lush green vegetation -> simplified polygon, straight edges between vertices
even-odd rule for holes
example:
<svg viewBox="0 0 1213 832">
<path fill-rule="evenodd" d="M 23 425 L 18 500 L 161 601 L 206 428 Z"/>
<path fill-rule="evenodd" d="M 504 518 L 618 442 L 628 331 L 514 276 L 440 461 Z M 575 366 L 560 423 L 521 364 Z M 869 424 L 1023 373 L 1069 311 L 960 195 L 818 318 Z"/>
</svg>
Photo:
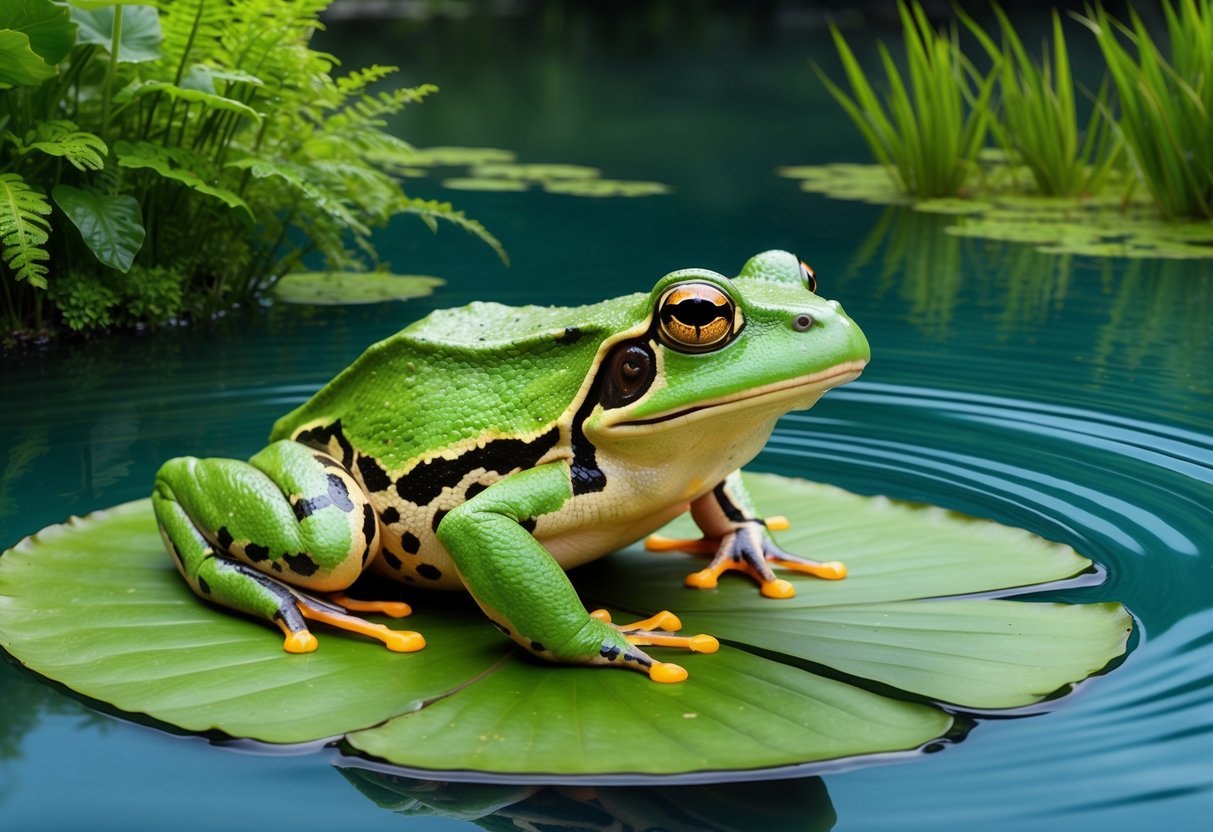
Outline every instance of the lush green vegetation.
<svg viewBox="0 0 1213 832">
<path fill-rule="evenodd" d="M 499 244 L 486 230 L 446 203 L 409 198 L 395 175 L 410 164 L 412 149 L 384 130 L 386 118 L 436 91 L 432 86 L 372 91 L 395 68 L 378 66 L 336 75 L 337 59 L 309 47 L 320 13 L 332 0 L 144 0 L 155 5 L 85 0 L 0 3 L 0 330 L 11 335 L 60 323 L 76 330 L 203 314 L 260 296 L 312 254 L 333 272 L 380 269 L 370 233 L 398 214 L 414 214 L 433 230 L 441 219 L 463 227 L 501 252 Z"/>
<path fill-rule="evenodd" d="M 984 144 L 989 125 L 989 106 L 996 76 L 994 72 L 980 75 L 960 50 L 955 27 L 943 34 L 933 29 L 919 3 L 899 2 L 909 80 L 908 85 L 883 42 L 878 46 L 889 89 L 882 102 L 840 31 L 831 24 L 833 38 L 854 95 L 853 99 L 815 67 L 826 86 L 856 124 L 876 159 L 889 168 L 904 191 L 922 197 L 954 195 L 977 169 L 977 156 Z"/>
<path fill-rule="evenodd" d="M 1165 46 L 1157 44 L 1138 15 L 1130 8 L 1130 25 L 1122 24 L 1097 5 L 1078 18 L 1094 34 L 1107 65 L 1106 79 L 1094 97 L 1090 118 L 1080 123 L 1061 19 L 1054 13 L 1052 53 L 1039 62 L 1029 54 L 1008 17 L 995 5 L 1000 32 L 998 42 L 966 14 L 958 15 L 986 53 L 991 68 L 983 74 L 962 52 L 955 25 L 943 33 L 933 30 L 916 0 L 900 1 L 911 85 L 904 84 L 887 49 L 879 47 L 889 88 L 882 101 L 838 30 L 833 33 L 853 97 L 825 78 L 827 86 L 855 122 L 878 162 L 889 168 L 898 188 L 918 199 L 958 194 L 974 184 L 986 124 L 1005 154 L 1009 165 L 1028 169 L 1035 194 L 1075 196 L 1097 192 L 1118 166 L 1129 190 L 1140 180 L 1164 217 L 1213 217 L 1213 0 L 1162 0 L 1167 27 Z"/>
<path fill-rule="evenodd" d="M 1178 0 L 1177 7 L 1164 0 L 1164 9 L 1171 60 L 1167 60 L 1138 15 L 1130 6 L 1130 26 L 1118 22 L 1099 6 L 1084 20 L 1096 37 L 1116 91 L 1120 113 L 1118 124 L 1144 182 L 1164 216 L 1213 216 L 1213 0 Z"/>
</svg>

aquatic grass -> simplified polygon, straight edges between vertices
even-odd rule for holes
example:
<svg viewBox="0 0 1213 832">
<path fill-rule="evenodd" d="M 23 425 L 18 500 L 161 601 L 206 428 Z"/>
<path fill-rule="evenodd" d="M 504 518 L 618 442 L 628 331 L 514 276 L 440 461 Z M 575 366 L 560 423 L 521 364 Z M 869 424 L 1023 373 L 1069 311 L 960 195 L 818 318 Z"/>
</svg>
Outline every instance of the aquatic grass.
<svg viewBox="0 0 1213 832">
<path fill-rule="evenodd" d="M 921 6 L 915 1 L 898 3 L 909 78 L 907 84 L 884 42 L 877 44 L 889 90 L 882 100 L 838 28 L 831 23 L 831 33 L 854 97 L 832 82 L 816 64 L 814 70 L 857 127 L 877 160 L 889 169 L 900 189 L 916 197 L 952 196 L 959 192 L 977 169 L 977 156 L 984 145 L 990 121 L 990 103 L 997 76 L 997 64 L 983 76 L 961 52 L 955 25 L 944 32 L 934 30 Z"/>
<path fill-rule="evenodd" d="M 1197 216 L 1213 218 L 1213 0 L 1178 0 L 1177 6 L 1165 0 L 1162 4 L 1170 50 L 1170 62 L 1166 59 L 1136 11 L 1129 7 L 1129 25 L 1112 18 L 1102 6 L 1088 7 L 1086 16 L 1079 19 L 1091 30 L 1106 61 L 1119 106 L 1118 127 L 1139 174 L 1161 213 L 1167 217 Z"/>
<path fill-rule="evenodd" d="M 1012 23 L 1000 6 L 992 5 L 999 24 L 1001 44 L 997 43 L 976 21 L 959 9 L 956 13 L 998 66 L 1000 117 L 991 120 L 991 132 L 1010 159 L 1029 168 L 1038 193 L 1050 196 L 1074 196 L 1098 190 L 1120 154 L 1120 143 L 1108 120 L 1106 83 L 1100 88 L 1085 127 L 1080 127 L 1066 41 L 1058 12 L 1052 11 L 1052 63 L 1047 44 L 1039 63 L 1030 56 Z"/>
</svg>

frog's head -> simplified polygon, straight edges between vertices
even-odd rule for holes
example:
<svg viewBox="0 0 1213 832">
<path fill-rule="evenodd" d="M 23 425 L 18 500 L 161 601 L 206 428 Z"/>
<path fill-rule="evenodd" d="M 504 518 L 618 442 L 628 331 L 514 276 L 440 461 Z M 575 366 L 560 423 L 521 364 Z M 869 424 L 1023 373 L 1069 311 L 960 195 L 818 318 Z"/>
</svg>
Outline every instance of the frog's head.
<svg viewBox="0 0 1213 832">
<path fill-rule="evenodd" d="M 762 432 L 760 447 L 777 417 L 791 410 L 811 407 L 826 390 L 857 378 L 871 356 L 866 338 L 835 301 L 817 296 L 814 272 L 788 251 L 768 251 L 749 260 L 735 279 L 704 269 L 679 270 L 660 279 L 649 296 L 646 319 L 603 345 L 595 376 L 598 404 L 583 426 L 589 440 L 600 448 L 652 438 L 659 446 L 680 430 L 702 443 L 744 432 Z"/>
</svg>

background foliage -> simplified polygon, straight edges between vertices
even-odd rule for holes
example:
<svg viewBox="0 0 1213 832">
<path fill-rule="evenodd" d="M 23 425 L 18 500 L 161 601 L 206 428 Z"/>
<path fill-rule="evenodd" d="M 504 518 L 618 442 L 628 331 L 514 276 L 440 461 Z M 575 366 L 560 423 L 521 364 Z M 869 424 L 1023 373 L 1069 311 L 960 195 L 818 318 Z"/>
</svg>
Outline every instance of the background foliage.
<svg viewBox="0 0 1213 832">
<path fill-rule="evenodd" d="M 209 312 L 258 297 L 314 253 L 333 271 L 384 269 L 369 235 L 396 214 L 414 214 L 432 229 L 443 219 L 471 231 L 504 256 L 498 243 L 484 228 L 443 202 L 409 198 L 395 175 L 409 161 L 410 145 L 384 131 L 385 118 L 437 91 L 431 84 L 382 92 L 371 89 L 396 69 L 380 65 L 338 74 L 338 60 L 308 47 L 329 0 L 156 0 L 153 6 L 125 2 L 25 0 L 0 5 L 0 318 L 7 336 L 60 321 L 75 330 Z"/>
</svg>

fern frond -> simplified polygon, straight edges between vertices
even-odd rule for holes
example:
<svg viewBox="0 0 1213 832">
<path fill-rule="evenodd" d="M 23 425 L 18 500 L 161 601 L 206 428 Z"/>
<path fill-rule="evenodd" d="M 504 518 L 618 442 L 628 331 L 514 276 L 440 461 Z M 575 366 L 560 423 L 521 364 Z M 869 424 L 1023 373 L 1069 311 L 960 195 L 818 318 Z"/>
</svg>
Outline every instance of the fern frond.
<svg viewBox="0 0 1213 832">
<path fill-rule="evenodd" d="M 188 66 L 206 63 L 214 59 L 218 50 L 229 8 L 228 0 L 158 0 L 164 54 L 174 56 L 174 62 L 160 61 L 162 73 L 160 77 L 164 80 L 175 82 L 183 76 Z"/>
<path fill-rule="evenodd" d="M 18 154 L 23 156 L 35 151 L 65 159 L 78 170 L 101 170 L 109 150 L 103 140 L 93 133 L 79 130 L 75 123 L 65 120 L 51 120 L 40 124 L 25 135 L 24 139 L 8 134 L 15 146 Z"/>
<path fill-rule="evenodd" d="M 339 91 L 345 95 L 349 96 L 361 94 L 367 87 L 398 71 L 399 67 L 391 66 L 372 65 L 363 69 L 352 71 L 343 76 L 336 78 L 335 82 Z"/>
<path fill-rule="evenodd" d="M 49 239 L 50 225 L 46 218 L 53 209 L 44 194 L 32 187 L 17 173 L 2 173 L 0 177 L 0 258 L 18 281 L 24 280 L 37 287 L 45 288 L 48 269 L 44 263 L 50 258 L 44 246 Z"/>
<path fill-rule="evenodd" d="M 402 204 L 398 206 L 398 212 L 418 216 L 431 230 L 436 231 L 438 221 L 448 222 L 464 229 L 491 247 L 504 264 L 509 264 L 508 256 L 499 240 L 480 223 L 467 217 L 464 212 L 455 210 L 449 202 L 440 202 L 436 200 L 426 200 L 415 198 L 406 198 Z"/>
</svg>

